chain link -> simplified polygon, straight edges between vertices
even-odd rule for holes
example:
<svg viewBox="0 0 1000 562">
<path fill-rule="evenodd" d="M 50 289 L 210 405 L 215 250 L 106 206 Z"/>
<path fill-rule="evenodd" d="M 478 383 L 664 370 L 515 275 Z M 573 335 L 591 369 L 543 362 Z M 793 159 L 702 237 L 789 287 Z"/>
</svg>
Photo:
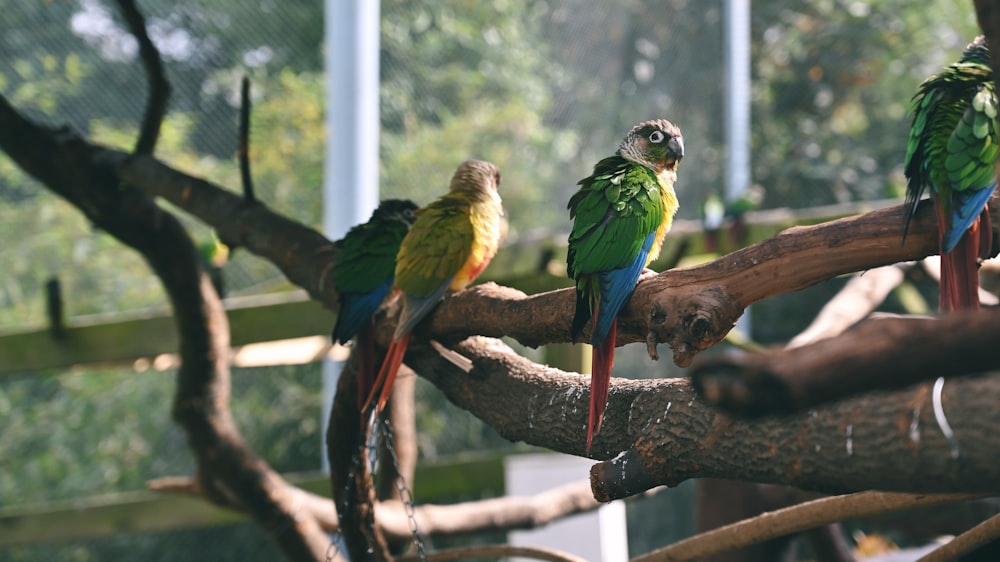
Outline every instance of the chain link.
<svg viewBox="0 0 1000 562">
<path fill-rule="evenodd" d="M 399 471 L 398 458 L 394 442 L 394 435 L 388 418 L 382 418 L 383 432 L 387 450 L 396 473 L 395 485 L 408 520 L 408 524 L 418 556 L 421 562 L 428 562 L 423 537 L 419 530 L 416 518 L 414 501 L 412 491 Z M 355 475 L 354 471 L 363 461 L 364 455 L 359 452 L 353 457 L 351 465 L 352 469 L 348 473 L 344 489 L 341 511 L 346 512 L 350 495 L 355 482 Z M 327 549 L 326 562 L 333 562 L 340 553 L 339 541 L 336 537 L 342 536 L 339 529 Z M 367 443 L 365 448 L 369 451 L 374 451 L 374 435 L 372 441 Z"/>
<path fill-rule="evenodd" d="M 424 540 L 419 530 L 415 515 L 415 507 L 412 492 L 399 470 L 398 457 L 395 449 L 393 432 L 388 417 L 382 419 L 384 430 L 384 436 L 386 443 L 386 448 L 390 455 L 392 464 L 395 469 L 396 475 L 395 484 L 406 513 L 409 527 L 418 556 L 421 562 L 427 562 L 427 558 L 424 545 Z"/>
<path fill-rule="evenodd" d="M 360 451 L 355 453 L 352 459 L 345 483 L 339 512 L 346 513 L 348 509 L 350 500 L 355 484 L 356 470 L 360 467 L 364 457 L 363 453 Z M 339 544 L 342 540 L 343 534 L 339 528 L 334 534 L 333 539 L 327 549 L 326 556 L 326 562 L 332 562 L 341 554 Z M 369 542 L 369 550 L 373 549 L 372 548 L 370 535 L 366 534 L 365 535 Z M 338 512 L 338 520 L 340 516 Z"/>
</svg>

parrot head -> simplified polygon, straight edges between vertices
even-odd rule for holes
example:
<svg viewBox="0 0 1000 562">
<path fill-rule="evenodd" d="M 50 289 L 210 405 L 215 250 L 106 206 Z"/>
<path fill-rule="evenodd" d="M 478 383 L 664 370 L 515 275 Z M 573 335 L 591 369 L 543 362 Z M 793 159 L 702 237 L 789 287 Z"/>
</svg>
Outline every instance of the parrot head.
<svg viewBox="0 0 1000 562">
<path fill-rule="evenodd" d="M 490 162 L 470 159 L 460 165 L 453 176 L 449 188 L 450 192 L 493 199 L 498 199 L 498 190 L 500 182 L 500 172 L 497 166 Z"/>
<path fill-rule="evenodd" d="M 675 171 L 678 164 L 682 158 L 684 150 L 682 134 L 677 126 L 664 119 L 656 119 L 641 123 L 632 128 L 621 143 L 618 152 L 623 158 L 647 167 L 658 173 L 666 170 Z"/>
<path fill-rule="evenodd" d="M 975 38 L 964 50 L 959 62 L 971 62 L 983 64 L 990 64 L 990 55 L 987 41 L 984 35 L 980 35 Z"/>
<path fill-rule="evenodd" d="M 388 199 L 381 202 L 373 214 L 373 218 L 380 222 L 387 222 L 391 221 L 403 223 L 407 226 L 411 226 L 416 218 L 417 205 L 412 201 L 404 199 Z"/>
</svg>

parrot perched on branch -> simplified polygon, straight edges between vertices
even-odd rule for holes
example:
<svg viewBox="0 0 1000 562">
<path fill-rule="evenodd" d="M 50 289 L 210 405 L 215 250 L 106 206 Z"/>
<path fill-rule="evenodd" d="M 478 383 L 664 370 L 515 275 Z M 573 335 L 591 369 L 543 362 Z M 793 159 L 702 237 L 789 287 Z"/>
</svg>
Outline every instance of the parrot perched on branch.
<svg viewBox="0 0 1000 562">
<path fill-rule="evenodd" d="M 404 239 L 397 255 L 395 270 L 395 287 L 402 293 L 403 307 L 394 334 L 374 386 L 365 403 L 363 412 L 374 402 L 374 417 L 378 416 L 388 398 L 414 327 L 436 307 L 446 292 L 457 292 L 469 285 L 486 267 L 497 251 L 501 237 L 503 210 L 499 192 L 500 172 L 493 163 L 477 160 L 467 160 L 459 166 L 452 178 L 449 192 L 417 212 L 417 219 Z M 446 352 L 455 353 L 435 345 L 447 357 Z"/>
<path fill-rule="evenodd" d="M 366 223 L 352 227 L 338 244 L 341 248 L 333 279 L 340 305 L 332 336 L 334 343 L 345 344 L 357 335 L 356 353 L 358 386 L 358 406 L 361 407 L 374 385 L 376 371 L 373 334 L 374 314 L 389 293 L 393 285 L 396 257 L 402 241 L 416 217 L 417 205 L 410 200 L 390 199 L 382 202 Z"/>
<path fill-rule="evenodd" d="M 616 339 L 616 317 L 633 292 L 647 265 L 657 256 L 679 205 L 673 187 L 676 177 L 676 170 L 684 151 L 682 135 L 678 127 L 665 119 L 647 121 L 632 128 L 621 143 L 615 155 L 603 159 L 596 164 L 592 175 L 579 181 L 581 188 L 569 201 L 568 207 L 574 222 L 569 241 L 567 260 L 569 276 L 576 281 L 576 307 L 571 329 L 572 341 L 577 341 L 590 318 L 595 318 L 592 334 L 593 354 L 587 447 L 589 453 L 594 435 L 600 429 L 607 400 Z"/>
<path fill-rule="evenodd" d="M 997 120 L 997 98 L 990 65 L 990 56 L 985 37 L 979 36 L 968 45 L 959 60 L 923 82 L 913 100 L 913 120 L 908 141 L 904 169 L 907 179 L 906 210 L 903 231 L 904 238 L 923 192 L 930 186 L 935 206 L 940 235 L 941 274 L 939 308 L 943 311 L 979 308 L 977 258 L 990 256 L 992 232 L 986 204 L 997 184 L 996 164 L 998 153 Z"/>
</svg>

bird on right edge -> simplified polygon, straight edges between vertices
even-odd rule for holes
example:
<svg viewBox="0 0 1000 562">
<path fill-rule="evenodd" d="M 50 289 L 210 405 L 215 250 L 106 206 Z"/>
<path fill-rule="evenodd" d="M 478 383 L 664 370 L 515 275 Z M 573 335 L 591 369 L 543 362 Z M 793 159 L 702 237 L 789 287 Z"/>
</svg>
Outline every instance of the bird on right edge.
<svg viewBox="0 0 1000 562">
<path fill-rule="evenodd" d="M 590 400 L 586 448 L 589 455 L 594 435 L 600 430 L 607 402 L 615 348 L 617 315 L 628 300 L 649 263 L 658 256 L 663 241 L 679 205 L 674 190 L 677 167 L 685 152 L 680 128 L 664 119 L 642 122 L 630 130 L 614 155 L 603 159 L 595 165 L 592 175 L 577 182 L 582 187 L 569 201 L 568 208 L 574 223 L 569 238 L 567 261 L 569 276 L 576 281 L 576 307 L 571 329 L 572 341 L 577 341 L 588 321 L 594 317 L 591 341 L 593 348 Z"/>
<path fill-rule="evenodd" d="M 908 141 L 904 169 L 907 181 L 903 235 L 904 240 L 922 194 L 929 186 L 935 207 L 940 236 L 941 272 L 939 310 L 944 311 L 979 308 L 978 258 L 988 258 L 991 250 L 992 229 L 986 205 L 997 184 L 996 164 L 998 155 L 997 120 L 997 98 L 990 65 L 990 55 L 985 36 L 979 36 L 968 45 L 959 60 L 924 81 L 913 98 L 913 118 Z"/>
</svg>

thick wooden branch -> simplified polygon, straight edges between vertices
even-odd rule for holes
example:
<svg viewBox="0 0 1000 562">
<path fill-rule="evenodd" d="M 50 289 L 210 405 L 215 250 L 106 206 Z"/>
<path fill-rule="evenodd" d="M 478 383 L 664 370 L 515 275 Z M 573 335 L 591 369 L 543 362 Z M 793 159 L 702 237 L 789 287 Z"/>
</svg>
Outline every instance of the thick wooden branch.
<svg viewBox="0 0 1000 562">
<path fill-rule="evenodd" d="M 936 422 L 929 385 L 891 393 L 873 393 L 798 415 L 752 421 L 729 418 L 699 399 L 686 379 L 632 380 L 614 379 L 604 427 L 594 440 L 593 455 L 598 458 L 617 457 L 594 466 L 591 475 L 597 498 L 605 501 L 629 496 L 659 485 L 674 485 L 693 477 L 718 477 L 787 484 L 818 491 L 841 492 L 874 489 L 914 492 L 994 492 L 1000 488 L 1000 468 L 995 461 L 994 427 L 1000 420 L 1000 410 L 994 406 L 1000 397 L 1000 376 L 948 380 L 943 392 L 942 409 L 960 446 L 958 458 Z M 431 347 L 417 345 L 407 357 L 414 369 L 437 385 L 454 403 L 470 411 L 506 437 L 583 457 L 589 378 L 534 364 L 495 339 L 476 337 L 462 342 L 454 348 L 474 361 L 474 370 L 467 375 L 449 365 Z"/>
<path fill-rule="evenodd" d="M 747 306 L 767 297 L 808 286 L 837 275 L 925 257 L 937 251 L 936 228 L 929 205 L 920 206 L 905 244 L 901 244 L 902 207 L 895 207 L 809 227 L 790 228 L 776 236 L 703 265 L 666 271 L 650 281 L 641 283 L 619 319 L 619 344 L 645 341 L 654 355 L 656 343 L 668 343 L 674 350 L 674 362 L 687 366 L 697 353 L 721 341 Z M 336 250 L 321 234 L 274 213 L 262 205 L 241 205 L 243 199 L 210 183 L 178 172 L 148 156 L 125 159 L 120 169 L 121 177 L 145 192 L 165 198 L 216 228 L 221 237 L 275 262 L 292 281 L 329 306 L 336 307 L 330 272 L 335 265 Z M 423 325 L 423 335 L 450 342 L 474 334 L 496 337 L 509 336 L 528 346 L 569 341 L 569 323 L 575 303 L 572 288 L 528 296 L 511 289 L 484 284 L 447 298 Z M 391 327 L 383 325 L 381 338 L 384 343 Z"/>
<path fill-rule="evenodd" d="M 740 415 L 755 416 L 797 411 L 870 390 L 901 388 L 924 380 L 973 374 L 1000 369 L 1000 356 L 993 347 L 1000 332 L 1000 309 L 985 309 L 978 312 L 955 313 L 941 318 L 917 318 L 897 317 L 870 319 L 839 337 L 790 350 L 726 356 L 702 362 L 691 370 L 692 382 L 700 394 L 713 404 Z"/>
<path fill-rule="evenodd" d="M 902 207 L 894 207 L 807 227 L 790 228 L 773 237 L 700 266 L 666 272 L 649 282 L 639 284 L 631 302 L 643 303 L 644 322 L 648 327 L 647 343 L 652 356 L 655 343 L 666 342 L 674 349 L 674 363 L 686 367 L 697 353 L 719 342 L 731 328 L 747 306 L 771 296 L 804 288 L 835 276 L 924 257 L 937 251 L 936 228 L 929 204 L 923 204 L 918 210 L 905 244 L 901 243 Z"/>
</svg>

